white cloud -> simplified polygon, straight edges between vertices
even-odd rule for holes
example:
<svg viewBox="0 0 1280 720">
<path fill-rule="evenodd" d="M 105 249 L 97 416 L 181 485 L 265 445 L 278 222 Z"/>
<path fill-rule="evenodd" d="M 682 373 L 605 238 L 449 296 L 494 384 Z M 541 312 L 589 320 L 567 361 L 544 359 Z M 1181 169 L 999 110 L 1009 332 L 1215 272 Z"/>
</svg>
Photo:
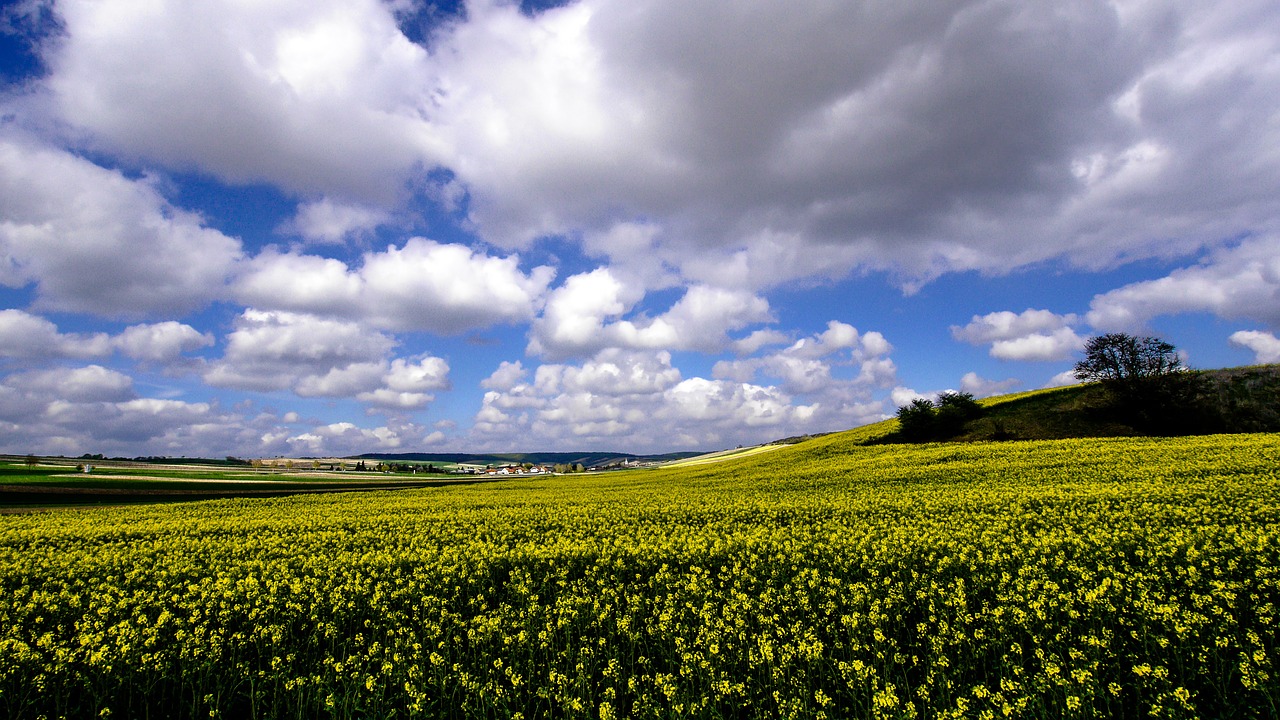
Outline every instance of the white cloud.
<svg viewBox="0 0 1280 720">
<path fill-rule="evenodd" d="M 254 307 L 333 315 L 360 314 L 364 281 L 358 274 L 351 273 L 346 264 L 339 260 L 312 255 L 282 254 L 268 250 L 260 254 L 247 264 L 244 272 L 237 280 L 235 293 L 238 299 Z"/>
<path fill-rule="evenodd" d="M 984 316 L 974 316 L 968 325 L 951 327 L 952 336 L 973 345 L 991 343 L 990 356 L 1004 360 L 1037 361 L 1062 360 L 1083 348 L 1085 340 L 1070 326 L 1079 322 L 1075 314 L 1059 315 L 1046 310 L 1029 309 L 1019 314 L 1008 311 L 993 312 Z"/>
<path fill-rule="evenodd" d="M 1074 370 L 1066 370 L 1055 375 L 1047 381 L 1043 387 L 1045 388 L 1062 387 L 1081 383 L 1074 375 Z"/>
<path fill-rule="evenodd" d="M 265 181 L 295 192 L 377 199 L 395 195 L 404 176 L 434 155 L 435 139 L 423 117 L 433 91 L 426 51 L 401 35 L 389 4 L 373 0 L 291 0 L 262 4 L 227 1 L 202 3 L 62 0 L 55 6 L 64 32 L 45 46 L 51 74 L 46 83 L 60 116 L 89 132 L 97 146 L 176 168 L 197 168 L 233 183 Z"/>
<path fill-rule="evenodd" d="M 767 300 L 751 293 L 699 285 L 690 286 L 683 296 L 663 314 L 652 318 L 622 319 L 643 296 L 643 292 L 624 283 L 608 268 L 599 268 L 570 278 L 548 296 L 544 313 L 533 322 L 528 352 L 553 359 L 590 355 L 604 348 L 690 350 L 715 353 L 732 345 L 728 332 L 773 319 Z"/>
<path fill-rule="evenodd" d="M 218 457 L 229 455 L 248 457 L 288 454 L 345 455 L 399 447 L 414 438 L 436 443 L 444 442 L 447 423 L 433 432 L 409 422 L 400 421 L 373 428 L 362 428 L 350 423 L 319 423 L 307 421 L 308 428 L 300 431 L 285 426 L 304 424 L 298 412 L 253 414 L 250 406 L 239 408 L 252 414 L 227 413 L 213 403 L 138 396 L 133 380 L 125 373 L 95 365 L 14 373 L 0 380 L 0 450 L 13 453 L 61 454 L 74 457 L 87 452 L 129 456 L 150 455 Z M 405 402 L 398 402 L 398 410 L 407 408 Z"/>
<path fill-rule="evenodd" d="M 47 319 L 14 309 L 0 310 L 0 357 L 42 359 L 48 359 L 65 357 L 78 358 L 102 357 L 110 353 L 112 345 L 111 338 L 105 333 L 81 334 L 61 333 L 55 324 Z"/>
<path fill-rule="evenodd" d="M 1148 321 L 1157 316 L 1193 312 L 1209 312 L 1224 318 L 1246 318 L 1280 326 L 1280 235 L 1267 235 L 1247 240 L 1236 246 L 1214 252 L 1199 265 L 1177 269 L 1164 278 L 1131 284 L 1094 297 L 1087 321 L 1099 329 L 1121 331 L 1141 330 Z"/>
<path fill-rule="evenodd" d="M 366 234 L 390 220 L 390 215 L 385 211 L 369 206 L 339 202 L 326 198 L 300 205 L 296 215 L 284 229 L 296 233 L 312 243 L 323 244 L 339 244 L 354 236 Z"/>
<path fill-rule="evenodd" d="M 507 362 L 483 384 L 489 389 L 474 420 L 471 443 L 485 447 L 544 446 L 607 449 L 622 442 L 634 450 L 668 451 L 672 448 L 712 448 L 725 445 L 764 442 L 794 435 L 842 429 L 884 418 L 883 402 L 870 397 L 869 389 L 858 380 L 828 381 L 810 386 L 817 390 L 808 400 L 785 386 L 727 377 L 683 377 L 666 351 L 624 350 L 612 347 L 579 364 L 545 364 L 538 367 L 531 383 L 524 368 Z M 845 338 L 836 344 L 852 344 Z"/>
<path fill-rule="evenodd" d="M 554 388 L 559 392 L 609 396 L 640 395 L 660 393 L 680 382 L 681 372 L 672 366 L 670 353 L 664 351 L 652 352 L 634 352 L 607 348 L 580 366 L 560 365 L 545 365 L 539 368 L 537 383 L 539 388 Z"/>
<path fill-rule="evenodd" d="M 298 378 L 292 390 L 302 397 L 350 397 L 371 391 L 381 383 L 386 370 L 384 361 L 355 362 L 330 368 L 322 374 L 309 374 Z"/>
<path fill-rule="evenodd" d="M 263 181 L 316 201 L 304 207 L 296 224 L 313 239 L 328 240 L 373 226 L 415 186 L 450 210 L 465 207 L 469 222 L 486 241 L 517 248 L 553 233 L 582 239 L 585 249 L 652 288 L 685 282 L 754 293 L 798 277 L 841 277 L 858 268 L 886 269 L 907 288 L 948 271 L 978 269 L 997 273 L 1058 257 L 1086 267 L 1189 253 L 1250 231 L 1273 230 L 1280 211 L 1276 83 L 1280 80 L 1280 15 L 1264 2 L 1148 7 L 1088 1 L 1071 7 L 969 2 L 902 6 L 748 4 L 728 18 L 719 7 L 668 0 L 585 0 L 527 15 L 514 3 L 471 2 L 463 18 L 437 27 L 423 47 L 410 42 L 396 25 L 396 5 L 370 0 L 255 4 L 63 0 L 57 6 L 64 32 L 44 44 L 50 74 L 37 87 L 69 134 L 118 157 L 209 173 L 231 182 Z M 423 171 L 446 170 L 444 182 Z"/>
<path fill-rule="evenodd" d="M 960 391 L 970 393 L 979 398 L 983 398 L 1007 393 L 1021 384 L 1019 380 L 1012 378 L 998 381 L 985 379 L 974 372 L 970 372 L 961 377 Z"/>
<path fill-rule="evenodd" d="M 896 270 L 905 284 L 954 269 L 1001 271 L 1060 256 L 1089 267 L 1135 257 L 1188 252 L 1247 228 L 1270 225 L 1277 214 L 1276 109 L 1278 14 L 1259 3 L 1150 10 L 1088 2 L 1065 10 L 1008 3 L 805 7 L 752 4 L 727 17 L 717 7 L 661 0 L 626 3 L 587 0 L 528 17 L 513 6 L 481 4 L 433 42 L 442 92 L 432 117 L 448 148 L 448 164 L 471 192 L 471 217 L 488 237 L 515 247 L 544 234 L 584 230 L 593 252 L 617 262 L 643 247 L 651 272 L 655 260 L 705 284 L 754 290 L 795 277 L 840 275 L 859 266 Z M 613 232 L 621 224 L 644 232 Z"/>
<path fill-rule="evenodd" d="M 1280 339 L 1273 334 L 1254 330 L 1256 331 L 1237 331 L 1230 336 L 1229 341 L 1233 344 L 1250 349 L 1255 353 L 1257 362 L 1263 364 L 1280 363 Z"/>
<path fill-rule="evenodd" d="M 1086 340 L 1078 335 L 1072 328 L 1064 327 L 1047 334 L 1043 333 L 1034 333 L 1023 337 L 993 342 L 990 352 L 991 356 L 1001 360 L 1052 361 L 1065 359 L 1073 352 L 1083 349 Z"/>
<path fill-rule="evenodd" d="M 911 388 L 903 386 L 897 386 L 891 391 L 890 398 L 895 407 L 900 407 L 908 405 L 915 399 L 929 399 L 926 395 L 922 394 Z"/>
<path fill-rule="evenodd" d="M 358 394 L 356 397 L 359 401 L 378 408 L 390 410 L 412 410 L 421 409 L 435 399 L 433 395 L 426 393 L 397 391 L 390 388 L 378 388 L 378 389 Z"/>
<path fill-rule="evenodd" d="M 521 322 L 531 318 L 554 275 L 554 269 L 545 266 L 537 267 L 526 275 L 520 271 L 518 256 L 502 258 L 484 255 L 458 244 L 442 244 L 414 237 L 399 249 L 390 246 L 385 252 L 366 254 L 361 272 L 365 285 L 364 297 L 369 317 L 383 327 L 454 333 L 498 323 Z"/>
<path fill-rule="evenodd" d="M 113 339 L 113 344 L 126 356 L 137 359 L 155 362 L 172 362 L 184 353 L 194 351 L 215 344 L 211 333 L 203 333 L 188 325 L 174 321 L 166 321 L 160 323 L 135 325 L 128 327 Z"/>
<path fill-rule="evenodd" d="M 603 339 L 605 322 L 626 312 L 642 295 L 634 290 L 626 288 L 607 268 L 600 268 L 590 272 L 571 276 L 548 297 L 543 315 L 534 322 L 529 350 L 533 353 L 543 353 L 555 348 L 575 349 L 582 351 L 607 345 L 608 341 Z"/>
<path fill-rule="evenodd" d="M 216 457 L 240 451 L 247 439 L 243 432 L 248 419 L 221 414 L 209 403 L 191 403 L 178 400 L 137 397 L 132 379 L 123 373 L 94 365 L 77 368 L 61 368 L 12 374 L 0 383 L 0 423 L 6 451 L 76 456 L 88 452 L 102 452 L 113 455 L 147 454 Z"/>
<path fill-rule="evenodd" d="M 553 268 L 541 266 L 526 274 L 520 270 L 518 256 L 496 257 L 485 255 L 459 244 L 443 244 L 420 238 L 411 238 L 402 246 L 365 254 L 362 266 L 354 272 L 339 260 L 317 256 L 266 252 L 254 258 L 236 285 L 238 298 L 256 307 L 361 319 L 382 328 L 454 334 L 499 323 L 524 322 L 532 317 L 554 275 Z"/>
<path fill-rule="evenodd" d="M 97 358 L 109 356 L 114 350 L 134 359 L 160 363 L 171 363 L 177 361 L 181 355 L 214 344 L 211 334 L 200 332 L 188 325 L 174 321 L 130 326 L 114 337 L 106 333 L 62 333 L 54 323 L 44 318 L 14 309 L 0 310 L 0 357 L 45 360 L 61 358 Z"/>
<path fill-rule="evenodd" d="M 732 350 L 739 355 L 750 355 L 754 354 L 764 347 L 789 343 L 791 337 L 774 329 L 765 328 L 754 331 L 747 336 L 732 343 Z"/>
<path fill-rule="evenodd" d="M 237 319 L 237 327 L 228 337 L 225 356 L 208 364 L 204 374 L 205 382 L 215 386 L 262 391 L 289 390 L 302 397 L 352 397 L 376 410 L 419 410 L 434 400 L 433 391 L 450 389 L 449 366 L 442 358 L 426 355 L 409 358 L 389 358 L 397 342 L 388 335 L 365 328 L 362 324 L 293 313 L 248 309 Z"/>
<path fill-rule="evenodd" d="M 12 374 L 4 379 L 4 384 L 16 390 L 44 397 L 54 397 L 76 403 L 99 402 L 123 402 L 136 398 L 131 377 L 95 364 L 80 368 L 61 368 Z"/>
<path fill-rule="evenodd" d="M 292 454 L 313 456 L 330 455 L 347 455 L 382 450 L 392 450 L 400 448 L 404 442 L 403 431 L 408 429 L 408 434 L 416 434 L 416 427 L 396 428 L 385 426 L 374 428 L 362 428 L 348 422 L 339 422 L 316 427 L 309 431 L 288 437 L 284 442 Z"/>
<path fill-rule="evenodd" d="M 886 387 L 896 382 L 896 365 L 886 356 L 893 348 L 879 332 L 873 331 L 861 334 L 850 324 L 829 320 L 827 330 L 808 338 L 802 338 L 789 347 L 762 357 L 717 362 L 713 369 L 713 377 L 744 382 L 750 381 L 759 373 L 781 380 L 782 386 L 787 392 L 799 394 L 813 394 L 850 381 L 839 381 L 833 378 L 831 356 L 846 350 L 846 355 L 837 361 L 842 364 L 861 366 L 859 376 L 852 382 Z"/>
<path fill-rule="evenodd" d="M 510 390 L 523 380 L 527 376 L 527 372 L 520 361 L 511 362 L 503 361 L 497 370 L 481 382 L 481 388 L 498 391 L 506 391 Z"/>
<path fill-rule="evenodd" d="M 388 336 L 365 328 L 359 324 L 292 313 L 248 309 L 242 313 L 235 329 L 228 337 L 224 357 L 212 363 L 205 374 L 205 381 L 216 386 L 267 391 L 292 388 L 307 378 L 327 375 L 330 371 L 349 369 L 353 366 L 382 361 L 396 343 Z"/>
<path fill-rule="evenodd" d="M 450 368 L 446 361 L 441 358 L 428 356 L 412 361 L 402 358 L 398 358 L 394 360 L 385 376 L 385 381 L 389 389 L 404 392 L 417 392 L 449 389 L 450 385 L 448 378 Z"/>
<path fill-rule="evenodd" d="M 146 181 L 133 180 L 63 151 L 45 147 L 29 139 L 7 133 L 0 135 L 0 264 L 0 284 L 19 287 L 34 283 L 39 307 L 113 317 L 182 313 L 220 296 L 241 254 L 239 242 L 205 226 L 198 216 L 172 206 Z"/>
<path fill-rule="evenodd" d="M 984 316 L 974 316 L 970 323 L 964 327 L 952 326 L 952 335 L 957 339 L 976 345 L 1024 337 L 1034 333 L 1057 330 L 1077 321 L 1074 315 L 1059 315 L 1047 310 L 1029 309 L 1019 314 L 1008 311 L 994 312 Z"/>
</svg>

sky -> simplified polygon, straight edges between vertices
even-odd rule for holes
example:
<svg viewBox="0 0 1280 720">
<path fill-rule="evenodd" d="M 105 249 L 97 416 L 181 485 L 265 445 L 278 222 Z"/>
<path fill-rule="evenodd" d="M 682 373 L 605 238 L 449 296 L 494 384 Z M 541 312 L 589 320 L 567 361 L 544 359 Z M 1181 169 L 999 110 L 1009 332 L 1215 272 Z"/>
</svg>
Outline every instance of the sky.
<svg viewBox="0 0 1280 720">
<path fill-rule="evenodd" d="M 1280 362 L 1280 9 L 1273 1 L 807 0 L 581 0 L 559 3 L 392 0 L 21 0 L 0 11 L 0 452 L 221 457 L 326 456 L 373 452 L 713 450 L 873 423 L 914 398 L 953 389 L 981 396 L 1066 384 L 1087 337 L 1111 331 L 1158 336 L 1176 345 L 1192 368 Z"/>
</svg>

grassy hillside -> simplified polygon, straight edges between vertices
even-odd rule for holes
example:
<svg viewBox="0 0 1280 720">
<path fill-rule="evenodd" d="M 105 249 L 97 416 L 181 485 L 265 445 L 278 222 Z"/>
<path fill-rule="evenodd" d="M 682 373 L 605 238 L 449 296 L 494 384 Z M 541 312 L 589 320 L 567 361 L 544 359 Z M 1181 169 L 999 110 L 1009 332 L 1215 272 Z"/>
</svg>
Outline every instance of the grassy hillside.
<svg viewBox="0 0 1280 720">
<path fill-rule="evenodd" d="M 941 439 L 950 442 L 966 442 L 978 440 L 1025 440 L 1131 436 L 1159 434 L 1195 434 L 1253 432 L 1280 432 L 1280 366 L 1269 365 L 1194 372 L 1190 390 L 1184 399 L 1161 411 L 1161 422 L 1155 428 L 1133 420 L 1134 414 L 1099 384 L 1080 385 L 1033 391 L 991 398 L 980 402 L 986 410 L 981 417 L 967 422 L 959 433 Z M 853 435 L 844 434 L 845 440 L 857 442 L 900 442 L 895 420 L 858 429 Z"/>
<path fill-rule="evenodd" d="M 635 718 L 1275 717 L 1280 696 L 1280 435 L 857 446 L 892 423 L 680 469 L 525 480 L 461 488 L 211 502 L 0 517 L 0 717 L 228 717 Z"/>
</svg>

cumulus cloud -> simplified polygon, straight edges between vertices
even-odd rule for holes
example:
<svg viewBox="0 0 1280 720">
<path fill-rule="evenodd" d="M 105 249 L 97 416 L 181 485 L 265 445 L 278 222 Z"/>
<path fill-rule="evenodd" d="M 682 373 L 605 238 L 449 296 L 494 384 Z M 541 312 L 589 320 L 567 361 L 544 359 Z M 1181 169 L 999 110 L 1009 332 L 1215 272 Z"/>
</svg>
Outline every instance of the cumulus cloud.
<svg viewBox="0 0 1280 720">
<path fill-rule="evenodd" d="M 1254 320 L 1280 326 L 1280 235 L 1265 235 L 1212 253 L 1200 264 L 1179 269 L 1162 278 L 1130 284 L 1095 297 L 1086 316 L 1089 323 L 1099 329 L 1122 331 L 1141 330 L 1149 320 L 1157 316 L 1193 312 L 1208 312 L 1224 318 Z"/>
<path fill-rule="evenodd" d="M 1263 364 L 1280 363 L 1280 339 L 1273 334 L 1255 330 L 1253 331 L 1237 331 L 1230 336 L 1229 341 L 1233 344 L 1250 349 L 1255 353 L 1257 362 Z"/>
<path fill-rule="evenodd" d="M 573 393 L 608 396 L 640 395 L 664 392 L 681 381 L 680 371 L 672 366 L 670 353 L 663 351 L 652 353 L 608 349 L 598 353 L 595 357 L 579 366 L 563 365 L 545 365 L 540 367 L 536 376 L 536 384 L 539 390 L 546 392 Z"/>
<path fill-rule="evenodd" d="M 751 333 L 747 336 L 732 342 L 732 351 L 739 355 L 751 355 L 768 346 L 787 344 L 792 340 L 787 334 L 772 328 L 762 328 Z"/>
<path fill-rule="evenodd" d="M 362 428 L 348 422 L 339 422 L 316 427 L 308 431 L 287 437 L 284 442 L 292 454 L 309 456 L 353 454 L 380 450 L 385 451 L 400 448 L 406 440 L 399 429 L 385 426 L 374 428 Z"/>
<path fill-rule="evenodd" d="M 1082 349 L 1085 341 L 1071 326 L 1079 321 L 1074 314 L 1059 315 L 1046 310 L 1029 309 L 1019 314 L 1008 311 L 995 312 L 982 316 L 974 316 L 968 325 L 951 327 L 952 337 L 973 345 L 990 344 L 990 356 L 1004 360 L 1041 361 L 1061 360 Z"/>
<path fill-rule="evenodd" d="M 498 368 L 487 378 L 481 382 L 481 388 L 498 391 L 507 391 L 513 388 L 527 376 L 527 372 L 520 361 L 511 362 L 503 361 Z"/>
<path fill-rule="evenodd" d="M 181 313 L 201 306 L 222 294 L 226 283 L 241 255 L 240 242 L 205 226 L 198 216 L 170 205 L 146 180 L 134 180 L 68 153 L 9 132 L 0 134 L 0 284 L 18 288 L 34 283 L 39 307 L 111 317 L 129 317 Z"/>
<path fill-rule="evenodd" d="M 609 348 L 579 364 L 543 364 L 532 375 L 514 363 L 505 363 L 482 383 L 488 389 L 473 424 L 472 441 L 483 446 L 506 447 L 528 443 L 606 449 L 622 442 L 635 449 L 661 451 L 673 448 L 711 448 L 727 444 L 758 443 L 794 435 L 842 429 L 884 418 L 884 402 L 873 398 L 867 386 L 856 380 L 832 380 L 804 387 L 812 392 L 793 392 L 786 383 L 772 384 L 731 377 L 686 377 L 672 365 L 670 352 Z M 844 332 L 836 323 L 833 342 L 851 350 Z"/>
<path fill-rule="evenodd" d="M 749 292 L 698 285 L 689 286 L 682 298 L 659 316 L 623 319 L 643 297 L 643 290 L 627 285 L 608 268 L 599 268 L 590 272 L 574 275 L 548 296 L 544 312 L 532 325 L 528 352 L 553 359 L 590 355 L 604 348 L 691 350 L 709 352 L 722 351 L 733 343 L 727 333 L 773 319 L 767 300 Z"/>
<path fill-rule="evenodd" d="M 361 236 L 388 222 L 391 216 L 386 211 L 370 206 L 339 202 L 326 198 L 300 205 L 295 217 L 282 229 L 298 234 L 308 241 L 318 244 L 339 244 L 354 236 Z"/>
<path fill-rule="evenodd" d="M 113 344 L 120 352 L 129 357 L 141 360 L 164 363 L 175 360 L 184 353 L 192 352 L 215 344 L 211 333 L 202 333 L 189 325 L 173 321 L 166 321 L 159 323 L 134 325 L 127 328 L 113 339 Z"/>
<path fill-rule="evenodd" d="M 138 396 L 132 379 L 124 373 L 94 365 L 82 367 L 23 372 L 0 378 L 0 431 L 6 451 L 77 456 L 86 453 L 220 457 L 230 455 L 245 457 L 302 454 L 321 456 L 344 455 L 397 448 L 408 442 L 442 442 L 446 436 L 440 430 L 430 431 L 412 423 L 398 422 L 368 429 L 349 423 L 305 423 L 301 430 L 287 426 L 303 424 L 297 413 L 247 415 L 224 411 L 217 404 Z"/>
<path fill-rule="evenodd" d="M 75 403 L 96 402 L 123 402 L 136 398 L 132 378 L 119 372 L 95 364 L 80 368 L 62 368 L 11 374 L 2 381 L 6 386 L 25 392 L 58 398 Z"/>
<path fill-rule="evenodd" d="M 895 407 L 900 407 L 908 405 L 915 399 L 931 399 L 911 388 L 903 386 L 898 386 L 893 388 L 890 394 L 890 400 Z"/>
<path fill-rule="evenodd" d="M 809 7 L 748 2 L 730 16 L 715 6 L 667 0 L 582 0 L 530 14 L 515 3 L 472 2 L 461 17 L 436 26 L 420 46 L 397 27 L 396 5 L 370 0 L 254 4 L 64 0 L 55 5 L 64 32 L 42 48 L 50 74 L 39 84 L 57 118 L 96 149 L 172 168 L 194 168 L 231 182 L 263 181 L 310 199 L 294 223 L 320 242 L 370 227 L 414 185 L 449 210 L 461 209 L 481 237 L 508 248 L 524 247 L 547 234 L 581 238 L 587 253 L 627 267 L 649 287 L 683 281 L 753 292 L 804 276 L 839 277 L 859 268 L 885 269 L 910 288 L 943 272 L 972 269 L 1000 272 L 1057 257 L 1088 267 L 1196 251 L 1244 231 L 1273 228 L 1280 209 L 1276 127 L 1280 18 L 1266 2 L 1148 7 L 1094 0 L 1063 7 L 973 0 L 917 5 L 828 4 Z"/>
<path fill-rule="evenodd" d="M 41 359 L 64 358 L 86 358 L 101 357 L 110 353 L 112 345 L 111 338 L 105 333 L 80 334 L 74 333 L 61 333 L 56 325 L 47 319 L 14 309 L 0 310 L 0 357 Z"/>
<path fill-rule="evenodd" d="M 960 388 L 962 392 L 972 393 L 975 397 L 981 398 L 1004 394 L 1019 386 L 1021 382 L 1014 378 L 996 381 L 984 378 L 973 372 L 968 372 L 961 379 Z"/>
<path fill-rule="evenodd" d="M 358 324 L 300 314 L 248 309 L 238 319 L 236 328 L 228 337 L 224 356 L 211 364 L 205 375 L 205 381 L 217 386 L 268 391 L 292 388 L 303 379 L 324 375 L 334 370 L 382 360 L 395 345 L 395 340 L 384 334 L 369 330 Z"/>
<path fill-rule="evenodd" d="M 249 309 L 242 313 L 233 332 L 228 337 L 224 356 L 206 365 L 204 380 L 214 386 L 263 391 L 290 390 L 301 397 L 352 397 L 374 408 L 393 410 L 418 410 L 434 400 L 433 391 L 449 389 L 449 366 L 444 359 L 427 355 L 413 358 L 389 358 L 397 342 L 392 337 L 357 323 L 294 313 Z"/>
<path fill-rule="evenodd" d="M 253 259 L 235 287 L 238 298 L 255 307 L 361 319 L 386 329 L 427 331 L 454 334 L 499 323 L 525 322 L 534 315 L 554 275 L 554 269 L 543 265 L 526 274 L 520 270 L 518 256 L 492 257 L 458 244 L 443 244 L 421 238 L 411 238 L 401 247 L 392 246 L 383 251 L 365 253 L 361 267 L 353 270 L 340 260 L 312 255 L 265 252 Z"/>
<path fill-rule="evenodd" d="M 191 326 L 174 321 L 130 326 L 114 337 L 106 333 L 62 333 L 52 321 L 15 309 L 0 310 L 0 357 L 37 360 L 50 360 L 62 358 L 100 358 L 118 352 L 129 358 L 164 364 L 171 363 L 179 359 L 183 353 L 191 352 L 213 344 L 213 337 L 208 333 L 201 333 Z"/>
<path fill-rule="evenodd" d="M 1080 380 L 1075 377 L 1074 370 L 1066 370 L 1055 375 L 1047 381 L 1043 387 L 1045 388 L 1062 387 L 1072 385 L 1079 384 Z"/>
<path fill-rule="evenodd" d="M 471 217 L 488 237 L 515 247 L 547 233 L 587 230 L 594 251 L 616 259 L 641 248 L 699 282 L 755 288 L 810 274 L 837 274 L 861 265 L 896 270 L 908 278 L 973 267 L 997 272 L 1058 256 L 1089 266 L 1144 255 L 1186 252 L 1277 216 L 1274 112 L 1277 15 L 1259 4 L 1156 9 L 1095 2 L 1059 7 L 965 2 L 905 7 L 846 5 L 804 9 L 751 3 L 728 17 L 715 7 L 669 1 L 618 3 L 584 1 L 528 17 L 513 5 L 477 4 L 462 21 L 435 37 L 433 55 L 443 90 L 431 118 L 448 146 L 448 164 L 471 192 Z M 642 232 L 614 233 L 618 216 L 643 219 Z"/>
<path fill-rule="evenodd" d="M 75 456 L 88 452 L 104 452 L 112 455 L 145 453 L 163 455 L 199 454 L 212 457 L 238 452 L 250 443 L 245 431 L 249 420 L 221 413 L 210 403 L 192 403 L 179 400 L 138 397 L 132 378 L 121 372 L 95 365 L 14 373 L 0 380 L 0 433 L 7 451 Z"/>
<path fill-rule="evenodd" d="M 435 155 L 433 135 L 422 117 L 434 90 L 425 50 L 409 41 L 398 29 L 391 6 L 377 0 L 288 1 L 262 5 L 231 2 L 198 3 L 61 0 L 55 7 L 64 33 L 46 43 L 44 58 L 52 71 L 46 82 L 56 112 L 89 133 L 97 146 L 178 169 L 198 168 L 231 183 L 263 181 L 300 193 L 376 199 L 394 196 L 408 173 Z"/>
<path fill-rule="evenodd" d="M 763 357 L 717 362 L 713 369 L 713 376 L 743 382 L 752 380 L 758 373 L 781 380 L 783 388 L 789 392 L 803 394 L 814 393 L 828 389 L 840 382 L 833 378 L 830 356 L 846 351 L 839 363 L 860 366 L 860 373 L 854 382 L 883 386 L 892 385 L 896 378 L 896 368 L 891 359 L 885 357 L 893 348 L 880 333 L 873 331 L 861 334 L 850 324 L 830 320 L 826 330 L 809 338 L 800 339 L 787 348 Z"/>
</svg>

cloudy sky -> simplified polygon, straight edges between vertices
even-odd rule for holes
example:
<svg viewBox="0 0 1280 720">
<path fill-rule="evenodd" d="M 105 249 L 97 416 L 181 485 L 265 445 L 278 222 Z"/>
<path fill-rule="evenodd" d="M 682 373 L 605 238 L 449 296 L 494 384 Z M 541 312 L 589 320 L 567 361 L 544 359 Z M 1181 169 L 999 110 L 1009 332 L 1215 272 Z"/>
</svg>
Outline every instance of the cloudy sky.
<svg viewBox="0 0 1280 720">
<path fill-rule="evenodd" d="M 882 418 L 913 397 L 955 388 L 982 396 L 1064 383 L 1086 337 L 1111 330 L 1157 335 L 1177 345 L 1196 368 L 1280 361 L 1280 9 L 1273 1 L 805 0 L 582 0 L 549 6 L 480 0 L 459 5 L 412 0 L 26 0 L 0 11 L 0 452 L 65 454 L 257 456 L 465 450 L 708 450 L 854 426 Z"/>
</svg>

